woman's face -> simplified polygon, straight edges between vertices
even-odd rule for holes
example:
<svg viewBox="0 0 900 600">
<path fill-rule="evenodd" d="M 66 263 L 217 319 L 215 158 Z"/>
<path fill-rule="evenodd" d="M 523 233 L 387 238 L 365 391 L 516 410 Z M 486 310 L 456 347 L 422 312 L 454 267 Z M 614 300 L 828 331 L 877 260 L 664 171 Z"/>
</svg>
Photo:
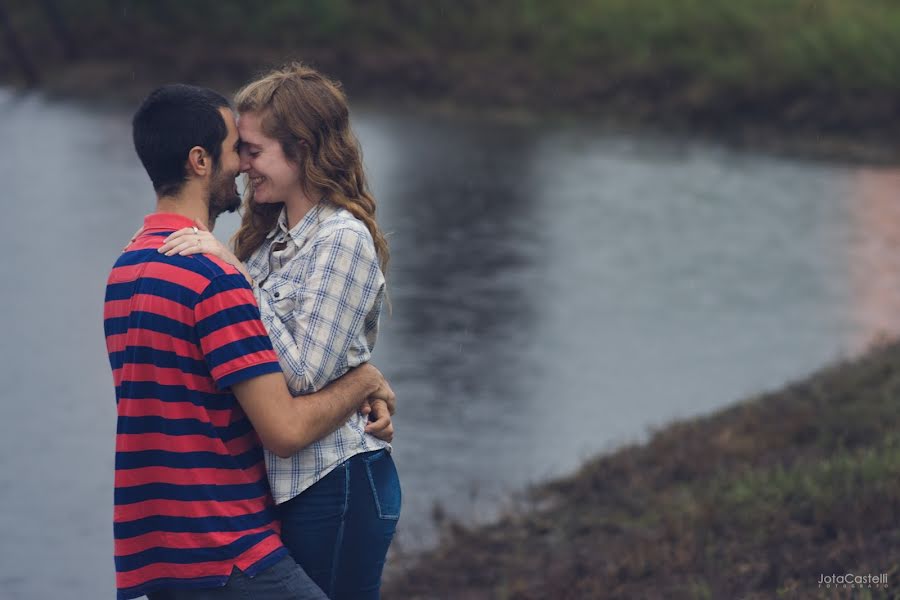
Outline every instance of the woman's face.
<svg viewBox="0 0 900 600">
<path fill-rule="evenodd" d="M 240 152 L 240 171 L 248 175 L 254 194 L 254 200 L 259 203 L 283 203 L 298 193 L 302 197 L 303 189 L 298 166 L 288 160 L 284 153 L 280 143 L 275 139 L 265 135 L 262 130 L 260 117 L 257 113 L 246 112 L 239 115 L 238 130 L 241 139 Z"/>
</svg>

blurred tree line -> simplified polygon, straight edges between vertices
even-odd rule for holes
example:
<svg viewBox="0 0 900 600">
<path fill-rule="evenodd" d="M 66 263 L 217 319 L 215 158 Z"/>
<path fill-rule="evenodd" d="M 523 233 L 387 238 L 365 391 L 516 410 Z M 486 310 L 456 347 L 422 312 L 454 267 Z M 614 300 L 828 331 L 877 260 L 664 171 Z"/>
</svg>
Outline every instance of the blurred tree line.
<svg viewBox="0 0 900 600">
<path fill-rule="evenodd" d="M 574 3 L 549 0 L 496 0 L 487 3 L 470 0 L 274 0 L 262 3 L 233 0 L 57 0 L 53 2 L 5 1 L 25 36 L 47 26 L 44 4 L 54 4 L 79 44 L 95 50 L 120 39 L 123 33 L 140 34 L 127 40 L 132 43 L 205 41 L 210 54 L 219 50 L 217 44 L 241 43 L 278 49 L 333 47 L 349 52 L 387 48 L 412 52 L 465 53 L 530 59 L 538 70 L 594 66 L 599 77 L 606 73 L 669 70 L 694 74 L 717 84 L 769 86 L 800 85 L 896 88 L 900 80 L 900 3 L 890 0 L 756 0 L 747 3 L 730 0 L 582 0 Z"/>
<path fill-rule="evenodd" d="M 900 92 L 900 3 L 893 0 L 589 0 L 561 2 L 554 0 L 431 0 L 274 0 L 260 4 L 235 0 L 2 0 L 14 27 L 38 61 L 52 53 L 54 34 L 46 15 L 46 4 L 55 5 L 80 55 L 92 59 L 128 59 L 171 69 L 176 76 L 183 62 L 196 70 L 217 68 L 217 63 L 241 66 L 232 70 L 237 78 L 286 59 L 307 58 L 341 78 L 369 85 L 387 78 L 395 81 L 395 88 L 433 96 L 447 94 L 469 100 L 540 106 L 615 107 L 633 112 L 719 115 L 727 119 L 739 112 L 767 116 L 777 112 L 779 122 L 812 118 L 840 129 L 864 125 L 858 113 L 866 113 L 871 124 L 891 116 Z"/>
</svg>

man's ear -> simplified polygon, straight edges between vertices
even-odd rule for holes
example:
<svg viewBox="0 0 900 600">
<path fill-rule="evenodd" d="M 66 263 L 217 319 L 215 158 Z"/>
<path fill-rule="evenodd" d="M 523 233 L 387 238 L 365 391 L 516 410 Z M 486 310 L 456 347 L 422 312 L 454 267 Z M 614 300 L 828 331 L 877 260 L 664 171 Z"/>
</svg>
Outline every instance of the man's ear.
<svg viewBox="0 0 900 600">
<path fill-rule="evenodd" d="M 212 164 L 212 159 L 204 148 L 197 146 L 193 146 L 189 152 L 187 164 L 188 174 L 203 177 L 211 172 Z"/>
</svg>

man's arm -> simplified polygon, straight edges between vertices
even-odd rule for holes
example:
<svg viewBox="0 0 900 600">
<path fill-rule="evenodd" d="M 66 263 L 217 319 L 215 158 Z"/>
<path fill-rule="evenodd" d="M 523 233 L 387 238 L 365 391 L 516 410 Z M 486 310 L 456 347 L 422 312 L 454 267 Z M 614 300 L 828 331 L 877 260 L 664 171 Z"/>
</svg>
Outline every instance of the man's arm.
<svg viewBox="0 0 900 600">
<path fill-rule="evenodd" d="M 395 405 L 395 395 L 379 371 L 373 366 L 366 364 L 354 369 L 318 392 L 305 396 L 299 401 L 289 394 L 283 375 L 276 373 L 265 374 L 233 385 L 232 390 L 258 434 L 263 445 L 279 456 L 286 458 L 340 427 L 353 413 L 370 400 L 384 399 L 392 413 Z"/>
<path fill-rule="evenodd" d="M 361 365 L 318 393 L 297 400 L 291 396 L 262 322 L 251 291 L 246 281 L 238 274 L 223 273 L 210 280 L 194 305 L 195 328 L 207 367 L 219 388 L 231 388 L 265 446 L 280 456 L 286 457 L 338 428 L 358 408 L 365 413 L 370 408 L 367 400 L 384 399 L 392 413 L 395 400 L 392 392 L 379 371 L 371 365 Z"/>
</svg>

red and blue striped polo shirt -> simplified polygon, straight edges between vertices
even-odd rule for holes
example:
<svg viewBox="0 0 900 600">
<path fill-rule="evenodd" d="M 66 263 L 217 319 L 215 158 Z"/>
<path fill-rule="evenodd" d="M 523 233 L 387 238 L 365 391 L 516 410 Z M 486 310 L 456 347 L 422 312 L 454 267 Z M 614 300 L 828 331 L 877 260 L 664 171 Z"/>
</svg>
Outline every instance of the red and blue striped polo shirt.
<svg viewBox="0 0 900 600">
<path fill-rule="evenodd" d="M 279 535 L 259 439 L 228 386 L 280 369 L 249 285 L 236 268 L 208 255 L 166 257 L 156 251 L 171 232 L 193 224 L 184 216 L 158 213 L 146 217 L 143 231 L 115 263 L 107 283 L 104 316 L 106 340 L 115 385 L 118 417 L 116 442 L 114 532 L 118 598 L 127 600 L 165 587 L 212 587 L 224 585 L 235 566 L 252 576 L 287 554 Z"/>
</svg>

